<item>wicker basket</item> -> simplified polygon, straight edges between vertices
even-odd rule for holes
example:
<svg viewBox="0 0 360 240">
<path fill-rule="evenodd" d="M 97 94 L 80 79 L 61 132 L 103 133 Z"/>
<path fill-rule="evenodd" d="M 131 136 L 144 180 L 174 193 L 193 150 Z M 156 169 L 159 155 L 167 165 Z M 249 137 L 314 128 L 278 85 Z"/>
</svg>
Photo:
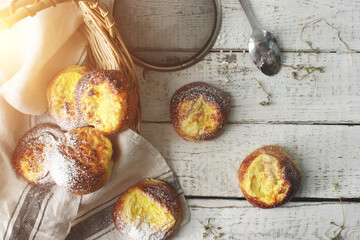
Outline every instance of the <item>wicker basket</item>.
<svg viewBox="0 0 360 240">
<path fill-rule="evenodd" d="M 76 3 L 82 14 L 85 23 L 81 27 L 81 31 L 87 39 L 89 44 L 88 51 L 88 62 L 93 69 L 116 70 L 120 71 L 131 80 L 136 93 L 137 93 L 138 102 L 137 115 L 131 127 L 136 132 L 140 132 L 141 116 L 141 104 L 138 78 L 134 64 L 126 47 L 123 42 L 116 26 L 115 20 L 105 4 L 98 0 L 13 0 L 8 8 L 0 10 L 0 33 L 6 28 L 11 28 L 17 22 L 29 16 L 35 16 L 38 11 L 63 3 L 72 1 Z"/>
</svg>

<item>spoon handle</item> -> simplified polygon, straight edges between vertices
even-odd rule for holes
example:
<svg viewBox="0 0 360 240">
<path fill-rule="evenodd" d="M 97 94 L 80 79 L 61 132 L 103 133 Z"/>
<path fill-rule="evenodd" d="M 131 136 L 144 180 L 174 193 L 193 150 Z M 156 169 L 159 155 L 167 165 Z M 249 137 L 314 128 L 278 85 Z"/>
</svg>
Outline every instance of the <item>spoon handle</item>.
<svg viewBox="0 0 360 240">
<path fill-rule="evenodd" d="M 252 11 L 249 3 L 248 0 L 239 0 L 242 7 L 246 15 L 251 26 L 253 30 L 253 33 L 259 33 L 261 34 L 263 32 L 259 26 L 256 20 Z"/>
</svg>

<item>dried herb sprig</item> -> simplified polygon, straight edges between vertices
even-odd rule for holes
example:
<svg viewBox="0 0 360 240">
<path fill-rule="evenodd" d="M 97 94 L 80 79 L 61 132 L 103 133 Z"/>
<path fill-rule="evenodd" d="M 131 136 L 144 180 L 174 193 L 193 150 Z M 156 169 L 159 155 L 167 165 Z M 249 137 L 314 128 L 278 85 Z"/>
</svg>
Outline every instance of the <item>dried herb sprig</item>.
<svg viewBox="0 0 360 240">
<path fill-rule="evenodd" d="M 330 224 L 335 226 L 338 227 L 336 235 L 330 240 L 339 240 L 340 235 L 343 230 L 344 230 L 345 218 L 344 209 L 342 201 L 337 191 L 339 188 L 339 184 L 337 183 L 333 183 L 334 190 L 340 202 L 342 210 L 342 224 L 340 225 L 336 224 L 335 222 L 331 221 Z"/>
<path fill-rule="evenodd" d="M 199 223 L 204 226 L 204 231 L 202 235 L 204 239 L 211 235 L 212 236 L 214 240 L 222 238 L 225 234 L 222 232 L 218 232 L 223 228 L 219 227 L 214 227 L 211 223 L 212 218 L 207 218 L 207 220 L 205 224 L 203 221 L 199 220 Z"/>
<path fill-rule="evenodd" d="M 325 72 L 325 67 L 321 66 L 319 67 L 311 66 L 310 64 L 307 66 L 303 64 L 297 64 L 296 66 L 283 64 L 284 67 L 288 67 L 292 69 L 292 70 L 296 70 L 291 73 L 293 79 L 300 80 L 302 80 L 312 74 L 312 80 L 310 81 L 316 81 L 316 78 L 314 74 L 312 73 L 316 72 L 323 73 Z M 302 72 L 304 73 L 299 76 L 299 74 L 300 72 Z"/>
<path fill-rule="evenodd" d="M 300 36 L 301 41 L 303 41 L 315 54 L 319 54 L 320 52 L 319 48 L 315 48 L 313 47 L 311 42 L 303 39 L 303 34 L 304 30 L 308 27 L 316 24 L 322 21 L 324 21 L 328 26 L 337 31 L 337 36 L 339 40 L 345 47 L 351 56 L 352 57 L 352 61 L 354 61 L 354 58 L 350 49 L 347 44 L 347 43 L 344 42 L 340 35 L 340 30 L 334 26 L 328 23 L 325 18 L 319 18 L 304 24 L 300 24 L 302 25 Z M 301 53 L 300 51 L 299 54 Z"/>
<path fill-rule="evenodd" d="M 261 89 L 262 89 L 262 90 L 266 95 L 267 101 L 263 101 L 259 103 L 260 105 L 265 106 L 269 106 L 271 103 L 271 94 L 267 92 L 260 81 L 254 78 L 253 79 L 258 82 L 259 86 L 258 88 Z"/>
</svg>

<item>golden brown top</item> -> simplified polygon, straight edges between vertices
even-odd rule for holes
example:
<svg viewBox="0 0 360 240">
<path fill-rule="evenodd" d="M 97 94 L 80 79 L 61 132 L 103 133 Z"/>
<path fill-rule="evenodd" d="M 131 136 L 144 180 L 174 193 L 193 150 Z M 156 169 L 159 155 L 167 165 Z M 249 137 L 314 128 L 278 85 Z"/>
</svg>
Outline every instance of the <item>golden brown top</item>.
<svg viewBox="0 0 360 240">
<path fill-rule="evenodd" d="M 121 73 L 116 71 L 94 71 L 82 77 L 79 81 L 76 88 L 75 99 L 77 111 L 80 116 L 89 124 L 93 125 L 98 130 L 105 134 L 110 134 L 128 128 L 134 119 L 136 114 L 137 100 L 135 92 L 129 80 L 125 79 Z"/>
<path fill-rule="evenodd" d="M 112 145 L 109 139 L 97 131 L 93 128 L 87 127 L 82 128 L 74 129 L 64 134 L 64 137 L 61 138 L 58 146 L 60 149 L 61 153 L 76 160 L 77 162 L 81 164 L 88 170 L 93 171 L 97 171 L 99 166 L 103 166 L 107 164 L 111 160 L 112 152 Z"/>
<path fill-rule="evenodd" d="M 71 192 L 75 194 L 86 194 L 98 190 L 107 182 L 111 175 L 112 168 L 114 163 L 112 157 L 113 152 L 111 141 L 107 138 L 96 129 L 89 127 L 82 128 L 77 128 L 65 133 L 58 141 L 54 147 L 51 155 L 52 159 L 51 163 L 51 173 L 54 180 L 58 185 L 64 187 Z"/>
</svg>

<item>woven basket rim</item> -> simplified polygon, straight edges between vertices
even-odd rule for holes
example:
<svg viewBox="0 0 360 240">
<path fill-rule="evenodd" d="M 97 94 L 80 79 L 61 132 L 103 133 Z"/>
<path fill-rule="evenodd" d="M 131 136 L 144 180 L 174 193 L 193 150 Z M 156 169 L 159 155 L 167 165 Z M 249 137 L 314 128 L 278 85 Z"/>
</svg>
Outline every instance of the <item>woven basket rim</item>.
<svg viewBox="0 0 360 240">
<path fill-rule="evenodd" d="M 131 82 L 137 96 L 138 103 L 136 117 L 130 128 L 139 133 L 141 125 L 141 102 L 138 75 L 132 58 L 123 41 L 117 28 L 115 20 L 106 4 L 99 0 L 13 0 L 8 7 L 0 10 L 0 33 L 5 29 L 11 27 L 18 22 L 27 17 L 32 17 L 41 11 L 51 7 L 55 7 L 59 4 L 70 2 L 76 3 L 83 17 L 84 23 L 82 31 L 83 35 L 87 38 L 89 45 L 87 57 L 93 69 L 112 70 L 117 70 L 123 73 Z"/>
</svg>

